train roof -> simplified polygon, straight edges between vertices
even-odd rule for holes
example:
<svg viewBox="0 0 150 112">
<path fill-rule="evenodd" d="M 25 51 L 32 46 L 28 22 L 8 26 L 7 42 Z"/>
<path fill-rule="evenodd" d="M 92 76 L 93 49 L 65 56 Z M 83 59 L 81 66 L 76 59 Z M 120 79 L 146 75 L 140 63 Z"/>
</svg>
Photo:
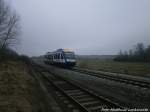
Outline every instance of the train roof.
<svg viewBox="0 0 150 112">
<path fill-rule="evenodd" d="M 56 51 L 52 52 L 47 52 L 46 55 L 52 55 L 58 52 L 73 52 L 73 50 L 69 49 L 57 49 Z"/>
<path fill-rule="evenodd" d="M 61 51 L 66 52 L 73 52 L 73 50 L 69 49 L 58 49 L 57 52 L 63 52 Z"/>
<path fill-rule="evenodd" d="M 46 55 L 54 54 L 53 53 L 53 52 L 47 52 Z"/>
</svg>

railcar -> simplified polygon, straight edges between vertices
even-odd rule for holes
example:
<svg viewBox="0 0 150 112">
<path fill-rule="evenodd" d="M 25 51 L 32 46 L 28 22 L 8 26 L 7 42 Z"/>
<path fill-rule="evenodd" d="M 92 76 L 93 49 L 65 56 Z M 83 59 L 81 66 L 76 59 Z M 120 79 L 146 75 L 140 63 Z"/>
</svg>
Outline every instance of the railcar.
<svg viewBox="0 0 150 112">
<path fill-rule="evenodd" d="M 53 52 L 47 52 L 45 56 L 45 63 L 48 64 L 56 65 L 66 67 L 71 67 L 75 66 L 76 62 L 75 53 L 72 51 L 68 49 L 59 49 Z"/>
</svg>

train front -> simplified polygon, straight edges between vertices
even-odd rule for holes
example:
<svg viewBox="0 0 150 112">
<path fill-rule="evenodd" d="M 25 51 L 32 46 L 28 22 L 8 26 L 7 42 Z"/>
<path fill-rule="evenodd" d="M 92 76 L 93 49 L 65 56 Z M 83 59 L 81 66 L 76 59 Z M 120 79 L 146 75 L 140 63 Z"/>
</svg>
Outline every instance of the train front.
<svg viewBox="0 0 150 112">
<path fill-rule="evenodd" d="M 66 65 L 69 67 L 71 67 L 75 66 L 76 62 L 75 53 L 73 51 L 66 49 L 64 49 L 64 53 Z"/>
</svg>

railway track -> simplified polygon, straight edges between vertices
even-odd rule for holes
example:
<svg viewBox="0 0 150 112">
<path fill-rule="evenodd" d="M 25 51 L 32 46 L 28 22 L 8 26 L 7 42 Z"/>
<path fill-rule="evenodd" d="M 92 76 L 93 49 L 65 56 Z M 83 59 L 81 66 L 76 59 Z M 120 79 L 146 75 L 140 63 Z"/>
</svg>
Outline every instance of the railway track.
<svg viewBox="0 0 150 112">
<path fill-rule="evenodd" d="M 116 103 L 112 102 L 112 101 L 101 96 L 99 96 L 92 92 L 86 89 L 81 87 L 82 86 L 75 84 L 77 83 L 73 83 L 68 80 L 62 78 L 62 77 L 54 75 L 54 74 L 52 75 L 47 71 L 44 70 L 44 72 L 40 72 L 45 80 L 46 83 L 47 81 L 47 86 L 50 85 L 52 85 L 55 89 L 55 94 L 59 101 L 63 106 L 65 112 L 97 112 L 104 111 L 104 109 L 123 109 L 125 108 Z"/>
<path fill-rule="evenodd" d="M 109 74 L 111 73 L 107 74 L 107 72 L 105 73 L 100 73 L 89 70 L 87 70 L 76 68 L 72 68 L 74 69 L 70 69 L 76 72 L 78 72 L 89 75 L 104 79 L 107 79 L 112 81 L 116 81 L 122 83 L 129 84 L 140 87 L 145 88 L 146 88 L 150 89 L 150 82 L 148 81 L 137 79 L 125 77 L 117 76 L 119 75 Z"/>
</svg>

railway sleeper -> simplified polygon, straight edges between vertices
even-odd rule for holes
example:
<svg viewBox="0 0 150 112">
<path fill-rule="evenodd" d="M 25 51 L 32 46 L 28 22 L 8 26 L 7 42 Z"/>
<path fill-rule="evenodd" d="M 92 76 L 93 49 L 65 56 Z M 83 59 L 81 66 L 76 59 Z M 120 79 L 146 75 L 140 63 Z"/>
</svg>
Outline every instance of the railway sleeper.
<svg viewBox="0 0 150 112">
<path fill-rule="evenodd" d="M 68 98 L 65 97 L 60 93 L 58 91 L 57 95 L 59 96 L 58 100 L 59 99 L 62 105 L 64 105 L 66 111 L 69 112 L 79 112 L 79 110 L 76 106 L 72 105 L 70 101 L 69 102 Z"/>
<path fill-rule="evenodd" d="M 88 102 L 80 103 L 86 107 L 97 105 L 101 104 L 98 102 L 100 101 L 92 101 Z"/>
<path fill-rule="evenodd" d="M 83 99 L 79 99 L 77 100 L 81 103 L 92 101 L 95 101 L 95 99 L 93 98 L 87 98 Z"/>
<path fill-rule="evenodd" d="M 77 99 L 89 98 L 90 96 L 86 94 L 81 94 L 83 95 L 73 96 L 76 100 Z"/>
<path fill-rule="evenodd" d="M 68 92 L 66 93 L 72 96 L 76 96 L 85 94 L 86 93 L 82 92 L 74 93 L 76 92 L 72 93 L 68 93 Z"/>
<path fill-rule="evenodd" d="M 103 110 L 101 109 L 105 107 L 102 106 L 99 106 L 95 107 L 89 108 L 90 112 L 99 112 Z"/>
<path fill-rule="evenodd" d="M 82 90 L 76 89 L 72 90 L 68 90 L 65 92 L 69 93 L 76 92 L 80 92 Z"/>
</svg>

